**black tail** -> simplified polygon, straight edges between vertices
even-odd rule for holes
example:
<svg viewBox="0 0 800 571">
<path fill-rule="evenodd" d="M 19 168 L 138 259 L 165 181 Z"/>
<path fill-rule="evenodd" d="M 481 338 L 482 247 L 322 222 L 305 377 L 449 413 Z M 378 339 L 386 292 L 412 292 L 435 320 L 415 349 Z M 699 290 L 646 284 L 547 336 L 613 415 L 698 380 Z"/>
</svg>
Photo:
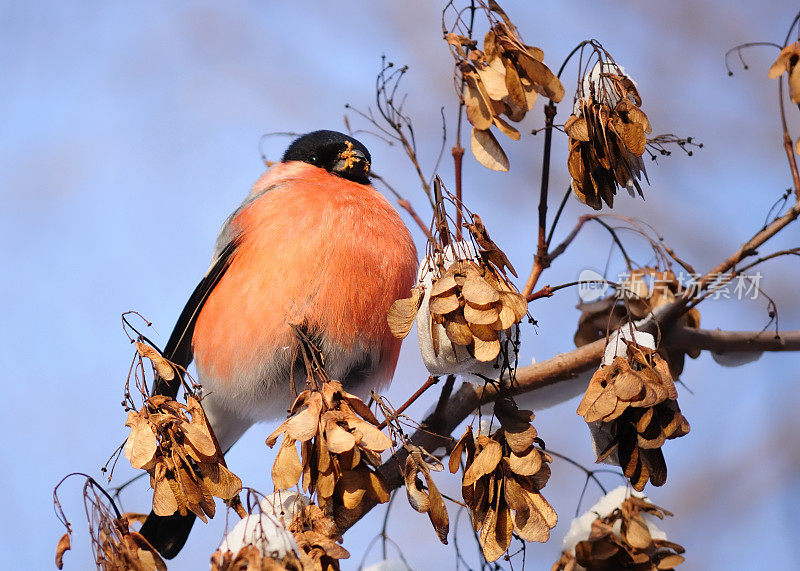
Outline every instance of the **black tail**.
<svg viewBox="0 0 800 571">
<path fill-rule="evenodd" d="M 206 300 L 229 266 L 236 245 L 234 240 L 223 249 L 208 272 L 195 289 L 180 316 L 163 352 L 164 357 L 185 370 L 192 361 L 191 341 L 196 320 Z M 186 542 L 196 517 L 191 511 L 183 516 L 178 513 L 168 516 L 160 516 L 151 511 L 142 527 L 140 532 L 157 550 L 165 559 L 172 559 L 178 554 Z M 179 371 L 173 380 L 168 382 L 157 376 L 154 386 L 154 394 L 166 395 L 175 398 L 181 385 L 182 376 Z"/>
<path fill-rule="evenodd" d="M 191 512 L 184 516 L 177 513 L 170 516 L 158 516 L 152 511 L 139 531 L 165 559 L 172 559 L 180 552 L 187 540 L 196 518 L 195 514 Z"/>
</svg>

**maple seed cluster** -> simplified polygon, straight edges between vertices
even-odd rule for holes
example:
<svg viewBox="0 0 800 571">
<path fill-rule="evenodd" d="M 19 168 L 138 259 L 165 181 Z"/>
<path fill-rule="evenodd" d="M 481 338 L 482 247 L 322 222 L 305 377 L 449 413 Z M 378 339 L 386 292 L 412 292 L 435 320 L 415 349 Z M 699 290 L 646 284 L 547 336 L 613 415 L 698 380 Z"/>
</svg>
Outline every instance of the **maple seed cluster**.
<svg viewBox="0 0 800 571">
<path fill-rule="evenodd" d="M 501 16 L 504 21 L 495 21 L 485 36 L 482 51 L 477 49 L 475 40 L 463 35 L 451 33 L 444 37 L 451 46 L 464 84 L 463 98 L 468 119 L 473 126 L 471 141 L 471 150 L 478 161 L 491 170 L 508 171 L 509 161 L 502 148 L 490 130 L 493 125 L 513 140 L 520 140 L 520 133 L 500 116 L 504 115 L 511 121 L 519 123 L 533 106 L 539 93 L 558 103 L 564 96 L 564 88 L 560 81 L 543 62 L 543 50 L 523 43 L 516 28 L 502 9 L 493 1 L 488 3 L 490 11 Z"/>
<path fill-rule="evenodd" d="M 108 511 L 97 505 L 93 508 L 93 521 L 97 524 L 97 529 L 92 531 L 92 540 L 97 568 L 107 571 L 167 571 L 167 565 L 150 543 L 139 533 L 130 529 L 130 524 L 143 521 L 145 515 L 127 513 L 118 518 L 113 518 Z M 63 552 L 69 548 L 69 534 L 67 533 L 59 541 L 56 557 L 56 565 L 58 569 L 63 569 Z"/>
<path fill-rule="evenodd" d="M 604 201 L 611 208 L 617 187 L 628 188 L 632 193 L 632 186 L 643 197 L 638 180 L 641 157 L 646 147 L 646 135 L 652 131 L 647 115 L 641 110 L 641 98 L 632 80 L 611 62 L 599 62 L 587 79 L 590 86 L 589 93 L 579 94 L 575 112 L 564 125 L 564 129 L 569 138 L 568 169 L 572 178 L 572 190 L 582 202 L 599 211 Z"/>
<path fill-rule="evenodd" d="M 190 510 L 205 522 L 215 514 L 214 496 L 227 500 L 234 498 L 242 487 L 241 480 L 226 468 L 222 454 L 218 449 L 200 404 L 193 396 L 188 396 L 186 405 L 162 395 L 156 395 L 147 399 L 140 411 L 129 411 L 126 424 L 131 430 L 125 446 L 124 452 L 134 468 L 146 470 L 150 475 L 150 483 L 154 490 L 153 501 L 153 511 L 159 516 L 168 516 L 178 512 L 183 516 Z"/>
<path fill-rule="evenodd" d="M 332 519 L 326 516 L 318 506 L 311 504 L 303 508 L 294 518 L 288 528 L 294 535 L 300 553 L 300 557 L 304 571 L 339 571 L 339 560 L 350 558 L 350 553 L 338 543 L 343 539 L 336 534 L 336 528 Z"/>
<path fill-rule="evenodd" d="M 528 313 L 525 298 L 515 290 L 513 286 L 491 267 L 466 260 L 457 260 L 447 268 L 441 276 L 432 283 L 430 299 L 431 329 L 436 349 L 438 338 L 434 332 L 438 333 L 437 325 L 442 325 L 449 341 L 456 345 L 466 346 L 478 361 L 491 362 L 499 355 L 501 347 L 501 333 L 520 321 Z"/>
<path fill-rule="evenodd" d="M 611 435 L 610 442 L 599 454 L 598 462 L 608 459 L 616 460 L 637 491 L 641 491 L 649 480 L 655 486 L 663 486 L 667 477 L 667 468 L 661 448 L 667 439 L 673 439 L 688 434 L 690 428 L 688 422 L 681 413 L 677 401 L 677 392 L 667 364 L 654 350 L 627 342 L 627 358 L 617 355 L 610 365 L 602 366 L 593 376 L 577 411 L 589 423 L 600 423 L 602 431 Z"/>
<path fill-rule="evenodd" d="M 662 519 L 665 515 L 672 516 L 673 514 L 650 503 L 646 499 L 632 496 L 623 501 L 620 507 L 604 518 L 598 518 L 592 524 L 589 538 L 577 543 L 574 554 L 568 550 L 562 553 L 562 557 L 553 566 L 551 571 L 573 571 L 580 568 L 589 571 L 608 571 L 622 569 L 638 571 L 669 571 L 684 561 L 684 557 L 679 555 L 685 551 L 681 545 L 661 539 L 654 539 L 642 516 L 643 512 Z"/>
<path fill-rule="evenodd" d="M 478 247 L 479 256 L 474 259 L 457 259 L 445 268 L 444 256 L 438 258 L 436 270 L 438 276 L 432 279 L 429 306 L 431 316 L 430 327 L 434 352 L 438 355 L 441 341 L 439 325 L 443 327 L 448 339 L 452 344 L 467 347 L 476 360 L 483 362 L 492 362 L 500 353 L 503 333 L 522 320 L 527 313 L 527 303 L 525 297 L 519 293 L 506 276 L 506 270 L 516 277 L 515 271 L 504 252 L 491 240 L 479 215 L 471 214 L 472 223 L 465 225 Z M 412 290 L 412 297 L 395 301 L 390 308 L 387 318 L 390 330 L 395 337 L 403 338 L 409 333 L 423 298 L 424 287 L 419 285 Z"/>
<path fill-rule="evenodd" d="M 282 434 L 283 439 L 272 469 L 272 477 L 276 489 L 288 489 L 296 485 L 302 476 L 302 488 L 309 493 L 317 493 L 319 507 L 331 514 L 334 507 L 342 506 L 346 509 L 352 509 L 360 503 L 366 494 L 379 504 L 388 501 L 389 495 L 384 480 L 374 469 L 381 465 L 381 453 L 392 445 L 391 439 L 377 428 L 379 422 L 361 399 L 345 391 L 338 381 L 330 380 L 321 384 L 320 390 L 306 390 L 298 396 L 290 410 L 290 416 L 265 441 L 271 448 Z M 298 456 L 296 441 L 301 443 L 302 459 Z"/>
<path fill-rule="evenodd" d="M 110 521 L 106 519 L 101 520 L 98 532 L 99 545 L 96 554 L 96 561 L 98 568 L 110 571 L 167 571 L 167 566 L 158 553 L 142 535 L 129 529 L 131 519 L 139 519 L 133 514 L 125 514 L 121 517 Z"/>
<path fill-rule="evenodd" d="M 677 295 L 682 294 L 681 285 L 671 270 L 660 271 L 651 267 L 632 269 L 629 278 L 620 284 L 621 295 L 615 293 L 604 299 L 579 306 L 582 312 L 574 339 L 575 344 L 579 347 L 605 337 L 608 330 L 616 330 L 621 328 L 632 319 L 638 320 L 651 316 L 658 307 L 675 301 Z M 672 377 L 676 378 L 682 373 L 686 354 L 696 359 L 702 351 L 698 349 L 691 349 L 685 353 L 680 350 L 661 347 L 657 351 L 668 363 Z M 700 325 L 701 314 L 695 306 L 676 321 L 677 326 L 697 329 Z M 646 278 L 650 279 L 652 288 L 647 286 Z"/>
<path fill-rule="evenodd" d="M 537 446 L 537 432 L 530 422 L 534 417 L 531 411 L 517 409 L 513 401 L 504 399 L 497 402 L 495 413 L 502 426 L 492 435 L 479 434 L 475 439 L 470 426 L 450 454 L 449 467 L 452 474 L 458 470 L 462 455 L 466 453 L 462 490 L 464 500 L 470 510 L 473 526 L 479 537 L 484 555 L 488 561 L 495 561 L 507 551 L 514 532 L 523 540 L 543 542 L 549 540 L 550 530 L 557 524 L 557 514 L 540 492 L 549 479 L 551 457 Z"/>
</svg>

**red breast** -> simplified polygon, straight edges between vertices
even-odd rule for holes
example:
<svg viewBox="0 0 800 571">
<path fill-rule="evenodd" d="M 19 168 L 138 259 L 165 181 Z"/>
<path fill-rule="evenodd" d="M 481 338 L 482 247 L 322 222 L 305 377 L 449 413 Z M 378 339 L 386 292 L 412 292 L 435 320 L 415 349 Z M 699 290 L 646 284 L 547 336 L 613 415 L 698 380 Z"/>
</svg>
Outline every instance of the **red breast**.
<svg viewBox="0 0 800 571">
<path fill-rule="evenodd" d="M 304 324 L 346 350 L 357 346 L 380 349 L 380 368 L 376 385 L 392 377 L 401 343 L 390 334 L 385 316 L 394 300 L 407 296 L 416 279 L 417 255 L 409 231 L 388 201 L 370 186 L 354 183 L 307 164 L 289 161 L 272 167 L 254 186 L 252 196 L 268 190 L 238 212 L 231 222 L 240 238 L 230 266 L 209 297 L 198 317 L 193 338 L 193 350 L 198 369 L 223 384 L 235 382 L 240 373 L 249 377 L 265 358 L 284 348 L 294 347 L 293 333 L 288 324 Z"/>
</svg>

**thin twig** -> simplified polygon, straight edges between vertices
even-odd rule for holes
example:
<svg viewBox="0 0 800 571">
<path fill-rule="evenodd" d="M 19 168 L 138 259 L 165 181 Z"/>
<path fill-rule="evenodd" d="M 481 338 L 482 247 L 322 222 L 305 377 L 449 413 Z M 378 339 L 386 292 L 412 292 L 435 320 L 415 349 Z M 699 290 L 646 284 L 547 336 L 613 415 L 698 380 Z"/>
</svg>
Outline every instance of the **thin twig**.
<svg viewBox="0 0 800 571">
<path fill-rule="evenodd" d="M 464 148 L 462 148 L 459 141 L 452 149 L 452 153 L 454 164 L 455 184 L 457 208 L 456 209 L 456 241 L 462 241 L 462 211 L 461 207 L 462 203 L 462 168 L 464 152 Z"/>
<path fill-rule="evenodd" d="M 705 289 L 712 280 L 718 275 L 726 272 L 737 265 L 743 258 L 755 255 L 757 249 L 775 235 L 781 230 L 800 216 L 800 197 L 792 208 L 785 214 L 774 221 L 767 227 L 757 233 L 747 241 L 733 254 L 703 276 L 699 282 L 700 289 Z"/>
<path fill-rule="evenodd" d="M 546 242 L 548 247 L 549 248 L 557 225 L 560 219 L 561 215 L 572 192 L 571 186 L 568 186 L 557 211 L 548 234 Z"/>
<path fill-rule="evenodd" d="M 574 281 L 554 286 L 547 285 L 539 290 L 528 295 L 527 300 L 529 303 L 534 300 L 546 297 L 551 297 L 555 292 L 568 287 L 571 287 L 585 283 L 592 283 L 587 281 Z M 601 282 L 618 288 L 618 284 L 606 280 L 602 280 Z"/>
<path fill-rule="evenodd" d="M 798 168 L 794 151 L 792 139 L 789 133 L 786 118 L 784 106 L 783 85 L 783 78 L 781 77 L 779 81 L 779 105 L 782 127 L 783 146 L 786 153 L 793 181 L 796 196 L 800 201 L 800 172 L 798 172 Z"/>
<path fill-rule="evenodd" d="M 552 100 L 544 107 L 545 117 L 545 139 L 539 203 L 538 208 L 538 235 L 537 250 L 534 260 L 534 265 L 522 292 L 526 297 L 532 292 L 542 271 L 549 266 L 549 260 L 547 250 L 547 205 L 549 181 L 550 161 L 552 142 L 553 121 L 558 110 Z"/>
<path fill-rule="evenodd" d="M 794 256 L 800 256 L 800 247 L 778 251 L 759 258 L 753 262 L 743 267 L 738 269 L 737 273 L 741 274 L 764 262 L 775 258 L 789 255 Z"/>
<path fill-rule="evenodd" d="M 578 462 L 567 456 L 549 449 L 545 451 L 546 453 L 561 459 L 580 469 L 590 478 L 594 481 L 604 494 L 608 493 L 606 489 L 595 475 L 596 470 L 590 470 Z M 620 473 L 621 476 L 625 477 Z"/>
<path fill-rule="evenodd" d="M 561 244 L 560 244 L 548 254 L 551 262 L 563 253 L 575 238 L 583 226 L 593 215 L 584 215 L 579 218 L 577 224 Z"/>
<path fill-rule="evenodd" d="M 391 422 L 397 418 L 427 390 L 439 381 L 438 377 L 429 376 L 425 383 L 402 405 L 397 409 L 391 417 L 387 418 L 378 425 L 378 429 L 383 429 L 390 422 Z"/>
<path fill-rule="evenodd" d="M 461 136 L 462 120 L 465 103 L 464 96 L 464 90 L 466 85 L 466 81 L 462 74 L 459 94 L 459 104 L 457 114 L 456 142 L 451 151 L 454 163 L 454 169 L 457 209 L 456 212 L 456 240 L 461 242 L 462 236 L 462 218 L 461 205 L 463 204 L 462 195 L 462 167 L 463 163 L 464 149 L 461 144 Z M 470 5 L 470 17 L 468 29 L 468 37 L 472 37 L 476 9 L 475 0 L 471 0 Z"/>
</svg>

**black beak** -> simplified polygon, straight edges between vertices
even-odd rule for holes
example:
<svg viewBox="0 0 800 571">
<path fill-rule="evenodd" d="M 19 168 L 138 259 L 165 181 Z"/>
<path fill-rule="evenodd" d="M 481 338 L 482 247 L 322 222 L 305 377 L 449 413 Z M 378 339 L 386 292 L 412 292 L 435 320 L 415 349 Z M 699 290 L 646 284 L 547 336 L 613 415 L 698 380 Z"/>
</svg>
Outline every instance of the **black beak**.
<svg viewBox="0 0 800 571">
<path fill-rule="evenodd" d="M 366 156 L 360 150 L 353 148 L 348 148 L 340 153 L 338 159 L 333 166 L 332 171 L 338 175 L 350 179 L 366 179 L 370 166 Z"/>
</svg>

